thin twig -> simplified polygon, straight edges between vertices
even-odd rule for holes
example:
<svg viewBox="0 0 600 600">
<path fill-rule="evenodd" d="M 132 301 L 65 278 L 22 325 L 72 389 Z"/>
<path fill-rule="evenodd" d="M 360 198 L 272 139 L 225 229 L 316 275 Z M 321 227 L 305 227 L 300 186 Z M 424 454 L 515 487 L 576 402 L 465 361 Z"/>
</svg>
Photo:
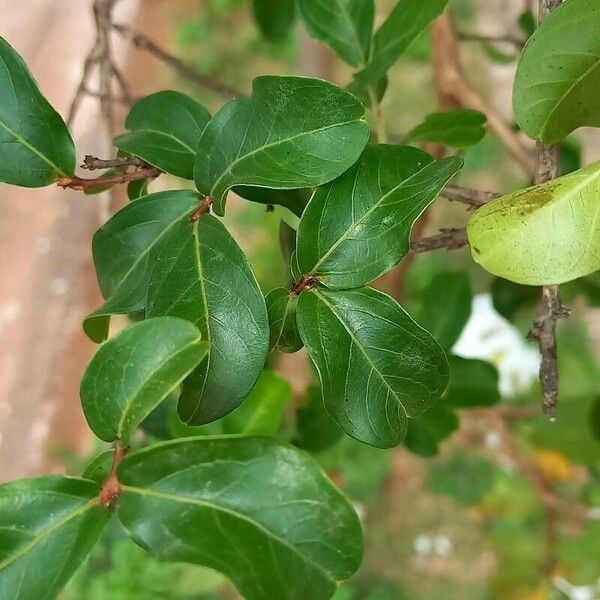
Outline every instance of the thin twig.
<svg viewBox="0 0 600 600">
<path fill-rule="evenodd" d="M 450 184 L 445 186 L 440 193 L 441 196 L 450 200 L 463 203 L 475 208 L 479 207 L 488 202 L 501 196 L 500 194 L 493 192 L 470 189 Z"/>
<path fill-rule="evenodd" d="M 167 52 L 159 46 L 146 35 L 135 31 L 127 26 L 121 24 L 113 23 L 111 27 L 124 38 L 128 40 L 136 47 L 146 51 L 158 59 L 172 68 L 182 76 L 187 79 L 211 91 L 228 98 L 236 98 L 245 96 L 240 91 L 233 87 L 220 81 L 213 77 L 199 73 L 192 67 L 188 65 L 177 57 Z"/>
<path fill-rule="evenodd" d="M 461 248 L 469 244 L 465 228 L 446 228 L 441 230 L 438 234 L 411 243 L 411 253 L 416 254 L 441 249 L 452 250 Z"/>
<path fill-rule="evenodd" d="M 91 155 L 85 155 L 83 163 L 81 166 L 82 169 L 90 170 L 98 170 L 122 167 L 133 166 L 139 168 L 148 168 L 150 165 L 138 157 L 122 157 L 114 159 L 101 159 Z"/>
<path fill-rule="evenodd" d="M 115 444 L 113 460 L 110 473 L 101 488 L 99 496 L 102 505 L 109 510 L 113 510 L 115 503 L 122 491 L 121 485 L 118 479 L 117 470 L 127 451 L 127 449 L 119 439 Z"/>
<path fill-rule="evenodd" d="M 91 188 L 103 186 L 107 186 L 121 184 L 148 178 L 154 178 L 161 174 L 161 170 L 154 168 L 146 168 L 106 178 L 101 177 L 89 179 L 77 177 L 65 177 L 57 179 L 56 184 L 62 188 L 82 191 Z"/>
</svg>

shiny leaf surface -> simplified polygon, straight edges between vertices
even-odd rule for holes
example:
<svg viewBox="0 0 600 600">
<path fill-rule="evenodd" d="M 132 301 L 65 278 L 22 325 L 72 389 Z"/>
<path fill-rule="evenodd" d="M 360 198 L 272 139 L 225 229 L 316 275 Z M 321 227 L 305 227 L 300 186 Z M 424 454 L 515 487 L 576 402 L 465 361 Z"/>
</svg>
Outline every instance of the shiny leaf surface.
<svg viewBox="0 0 600 600">
<path fill-rule="evenodd" d="M 356 161 L 368 141 L 369 129 L 364 119 L 364 107 L 354 96 L 330 83 L 312 78 L 265 76 L 254 80 L 252 97 L 227 103 L 209 123 L 200 140 L 195 167 L 195 182 L 200 192 L 213 198 L 215 213 L 223 216 L 227 191 L 235 185 L 247 185 L 278 189 L 290 189 L 316 186 L 336 178 Z"/>
<path fill-rule="evenodd" d="M 600 204 L 597 199 L 600 194 L 600 162 L 555 180 L 508 195 L 488 203 L 476 211 L 470 219 L 467 228 L 473 259 L 489 272 L 514 282 L 529 285 L 557 284 L 567 282 L 600 269 Z"/>
<path fill-rule="evenodd" d="M 362 551 L 361 526 L 352 507 L 308 455 L 267 438 L 256 437 L 190 438 L 162 444 L 131 454 L 125 458 L 118 472 L 124 491 L 117 504 L 118 516 L 135 540 L 159 559 L 204 565 L 222 572 L 232 580 L 246 600 L 307 600 L 328 600 L 334 594 L 338 582 L 350 576 L 358 567 Z"/>
<path fill-rule="evenodd" d="M 121 150 L 139 157 L 156 167 L 184 179 L 192 179 L 197 145 L 203 130 L 211 117 L 206 109 L 191 98 L 179 92 L 171 91 L 161 91 L 142 98 L 133 105 L 124 124 L 131 132 L 116 137 L 113 144 Z"/>
<path fill-rule="evenodd" d="M 184 381 L 179 403 L 179 416 L 188 424 L 199 425 L 221 418 L 237 407 L 252 389 L 264 365 L 268 349 L 269 330 L 265 301 L 244 254 L 219 220 L 206 213 L 196 223 L 184 218 L 176 224 L 153 256 L 154 268 L 150 276 L 146 316 L 176 316 L 192 322 L 200 329 L 203 339 L 210 344 L 209 357 Z"/>
<path fill-rule="evenodd" d="M 133 324 L 102 345 L 86 369 L 81 384 L 80 395 L 85 416 L 92 431 L 104 441 L 124 440 L 126 445 L 140 423 L 206 356 L 209 344 L 201 341 L 200 331 L 188 321 L 171 317 L 158 317 Z"/>
<path fill-rule="evenodd" d="M 75 150 L 73 141 L 63 120 L 43 96 L 25 62 L 6 40 L 0 37 L 0 181 L 19 186 L 36 188 L 52 184 L 58 176 L 73 176 L 75 166 Z"/>
<path fill-rule="evenodd" d="M 317 189 L 302 217 L 298 231 L 297 256 L 301 273 L 315 277 L 328 287 L 344 289 L 362 286 L 393 268 L 409 251 L 411 230 L 415 221 L 436 197 L 445 184 L 462 167 L 462 159 L 455 157 L 435 162 L 423 152 L 414 148 L 381 145 L 367 147 L 358 163 L 336 180 Z"/>
<path fill-rule="evenodd" d="M 448 364 L 443 350 L 429 333 L 417 325 L 403 309 L 389 296 L 369 288 L 341 291 L 331 291 L 324 288 L 316 288 L 301 294 L 298 307 L 298 324 L 301 336 L 320 377 L 324 404 L 330 414 L 348 435 L 368 444 L 383 448 L 395 446 L 405 438 L 408 417 L 414 417 L 424 412 L 439 399 L 448 382 Z"/>
</svg>

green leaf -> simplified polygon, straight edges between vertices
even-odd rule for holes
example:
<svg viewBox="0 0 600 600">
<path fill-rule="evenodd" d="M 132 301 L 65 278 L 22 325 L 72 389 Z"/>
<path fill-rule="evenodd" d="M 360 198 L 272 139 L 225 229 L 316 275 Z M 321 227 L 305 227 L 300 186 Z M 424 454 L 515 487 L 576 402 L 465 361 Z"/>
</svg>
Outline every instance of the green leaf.
<svg viewBox="0 0 600 600">
<path fill-rule="evenodd" d="M 183 318 L 195 324 L 210 345 L 209 356 L 184 382 L 178 408 L 181 419 L 188 424 L 199 425 L 221 418 L 237 407 L 248 394 L 256 382 L 264 365 L 268 350 L 269 331 L 265 300 L 244 254 L 220 221 L 211 215 L 205 213 L 197 222 L 182 219 L 173 227 L 165 241 L 153 256 L 154 269 L 150 278 L 146 313 L 148 317 L 168 315 Z"/>
<path fill-rule="evenodd" d="M 256 21 L 264 37 L 270 40 L 277 41 L 284 39 L 288 34 L 294 23 L 295 11 L 294 0 L 253 0 L 253 13 Z"/>
<path fill-rule="evenodd" d="M 110 515 L 100 504 L 97 485 L 90 481 L 54 476 L 48 476 L 21 480 L 0 486 L 0 597 L 7 600 L 53 600 L 84 560 L 99 537 Z"/>
<path fill-rule="evenodd" d="M 100 486 L 106 481 L 110 473 L 114 459 L 115 452 L 113 448 L 100 453 L 88 464 L 83 472 L 82 477 L 84 479 L 94 481 Z"/>
<path fill-rule="evenodd" d="M 404 444 L 410 451 L 422 457 L 431 457 L 438 454 L 441 442 L 451 436 L 459 427 L 459 420 L 455 413 L 448 407 L 446 402 L 439 402 L 422 415 L 410 420 Z"/>
<path fill-rule="evenodd" d="M 600 205 L 597 200 L 600 193 L 600 162 L 555 180 L 507 195 L 488 203 L 476 211 L 470 219 L 467 228 L 473 259 L 489 272 L 514 282 L 529 285 L 560 284 L 594 272 L 600 268 Z"/>
<path fill-rule="evenodd" d="M 113 144 L 121 150 L 134 155 L 154 166 L 166 172 L 185 179 L 193 179 L 194 162 L 199 139 L 211 116 L 205 108 L 186 95 L 176 91 L 161 91 L 142 98 L 133 105 L 124 124 L 131 132 L 116 137 Z"/>
<path fill-rule="evenodd" d="M 408 133 L 406 138 L 406 142 L 434 142 L 457 148 L 463 148 L 477 143 L 483 138 L 486 132 L 485 125 L 488 119 L 484 114 L 476 110 L 468 109 L 460 109 L 458 110 L 432 113 L 427 116 L 423 122 Z"/>
<path fill-rule="evenodd" d="M 149 278 L 153 264 L 150 260 L 150 255 L 153 248 L 161 244 L 171 229 L 180 222 L 189 220 L 189 216 L 199 204 L 198 194 L 191 191 L 169 191 L 149 195 L 126 206 L 116 214 L 96 232 L 93 239 L 92 248 L 99 285 L 106 302 L 98 309 L 86 317 L 83 329 L 92 340 L 99 342 L 106 338 L 108 331 L 108 316 L 115 314 L 126 314 L 141 311 L 145 308 Z"/>
<path fill-rule="evenodd" d="M 148 187 L 149 181 L 146 179 L 143 179 L 130 182 L 127 187 L 127 193 L 129 200 L 135 200 L 141 197 L 148 195 Z"/>
<path fill-rule="evenodd" d="M 101 346 L 86 369 L 81 384 L 80 395 L 85 416 L 90 427 L 97 436 L 105 441 L 124 440 L 127 445 L 131 436 L 142 421 L 206 356 L 209 344 L 202 342 L 199 330 L 186 320 L 169 317 L 157 317 L 131 325 Z"/>
<path fill-rule="evenodd" d="M 243 434 L 254 435 L 276 435 L 280 430 L 283 418 L 283 411 L 292 398 L 292 389 L 290 383 L 275 372 L 270 370 L 264 370 L 250 393 L 241 405 L 228 415 L 218 420 L 202 426 L 196 427 L 185 425 L 178 419 L 173 419 L 171 423 L 172 431 L 176 437 L 190 437 L 200 435 Z"/>
<path fill-rule="evenodd" d="M 296 314 L 298 297 L 285 288 L 274 288 L 266 297 L 266 302 L 270 326 L 270 351 L 277 350 L 288 353 L 293 353 L 299 350 L 303 345 L 297 328 L 296 319 Z"/>
<path fill-rule="evenodd" d="M 311 36 L 326 43 L 348 64 L 355 67 L 364 66 L 369 57 L 375 9 L 373 0 L 299 0 L 300 13 Z"/>
<path fill-rule="evenodd" d="M 246 600 L 271 600 L 283 598 L 287 600 L 328 600 L 334 593 L 339 581 L 348 578 L 358 567 L 362 551 L 361 527 L 353 508 L 308 455 L 267 438 L 255 437 L 215 437 L 168 442 L 131 454 L 124 459 L 118 472 L 124 490 L 117 504 L 117 515 L 136 542 L 161 560 L 200 564 L 220 571 L 232 580 Z"/>
<path fill-rule="evenodd" d="M 448 272 L 438 273 L 431 281 L 422 294 L 418 322 L 431 333 L 445 350 L 450 350 L 459 338 L 471 314 L 473 294 L 469 277 L 466 272 Z"/>
<path fill-rule="evenodd" d="M 235 186 L 232 191 L 244 199 L 263 204 L 270 205 L 279 205 L 288 209 L 297 216 L 300 217 L 308 201 L 308 197 L 307 190 L 299 189 L 282 190 L 247 186 Z"/>
<path fill-rule="evenodd" d="M 600 126 L 600 18 L 600 7 L 596 0 L 568 0 L 560 5 L 541 23 L 524 48 L 517 70 L 513 93 L 513 102 L 516 119 L 522 130 L 533 139 L 539 139 L 547 143 L 556 143 L 581 126 Z"/>
<path fill-rule="evenodd" d="M 329 413 L 347 434 L 370 445 L 386 448 L 398 445 L 405 437 L 408 417 L 414 417 L 424 412 L 439 399 L 448 382 L 448 364 L 443 350 L 429 333 L 417 325 L 391 297 L 370 288 L 342 291 L 331 291 L 324 288 L 315 288 L 300 295 L 298 307 L 298 324 L 301 336 L 320 377 L 324 404 Z"/>
<path fill-rule="evenodd" d="M 41 93 L 23 58 L 0 36 L 0 181 L 19 186 L 36 188 L 52 184 L 57 177 L 73 176 L 75 167 L 75 149 L 73 141 L 63 120 Z"/>
<path fill-rule="evenodd" d="M 445 184 L 462 167 L 462 159 L 455 157 L 435 162 L 426 154 L 414 148 L 379 145 L 367 147 L 360 160 L 339 179 L 317 189 L 302 217 L 298 231 L 297 256 L 301 273 L 315 277 L 328 287 L 345 289 L 362 286 L 390 270 L 407 254 L 410 248 L 410 234 L 415 221 L 436 197 Z"/>
<path fill-rule="evenodd" d="M 375 34 L 369 63 L 365 68 L 354 75 L 355 79 L 363 84 L 367 84 L 375 81 L 384 76 L 390 68 L 400 57 L 416 37 L 438 16 L 443 12 L 448 2 L 448 0 L 399 0 L 386 20 Z"/>
<path fill-rule="evenodd" d="M 322 400 L 321 389 L 319 385 L 312 384 L 308 387 L 305 403 L 296 411 L 296 436 L 293 441 L 294 445 L 313 453 L 321 452 L 333 446 L 343 435 L 343 431 L 326 411 Z"/>
<path fill-rule="evenodd" d="M 524 34 L 529 38 L 535 31 L 537 27 L 536 20 L 531 10 L 526 10 L 519 16 L 518 23 L 519 27 Z"/>
<path fill-rule="evenodd" d="M 444 405 L 456 408 L 467 408 L 492 406 L 500 402 L 499 381 L 499 375 L 495 366 L 487 362 L 474 359 L 467 359 L 456 356 L 449 356 L 450 370 L 450 380 L 444 398 Z"/>
<path fill-rule="evenodd" d="M 285 222 L 284 220 L 280 220 L 279 233 L 279 243 L 285 267 L 285 274 L 286 282 L 291 284 L 294 280 L 291 267 L 292 257 L 295 251 L 296 241 L 296 230 Z"/>
<path fill-rule="evenodd" d="M 494 278 L 491 289 L 493 305 L 496 311 L 508 320 L 513 320 L 516 315 L 521 308 L 534 309 L 536 304 L 539 303 L 541 296 L 541 289 L 534 286 L 525 286 L 517 284 L 502 278 Z"/>
<path fill-rule="evenodd" d="M 254 80 L 252 97 L 227 103 L 208 124 L 200 140 L 195 166 L 195 182 L 200 192 L 213 198 L 215 213 L 223 216 L 228 189 L 236 185 L 247 185 L 278 189 L 305 188 L 323 184 L 339 176 L 356 161 L 366 144 L 369 136 L 369 128 L 364 118 L 364 107 L 353 95 L 327 82 L 310 78 L 265 76 Z"/>
</svg>

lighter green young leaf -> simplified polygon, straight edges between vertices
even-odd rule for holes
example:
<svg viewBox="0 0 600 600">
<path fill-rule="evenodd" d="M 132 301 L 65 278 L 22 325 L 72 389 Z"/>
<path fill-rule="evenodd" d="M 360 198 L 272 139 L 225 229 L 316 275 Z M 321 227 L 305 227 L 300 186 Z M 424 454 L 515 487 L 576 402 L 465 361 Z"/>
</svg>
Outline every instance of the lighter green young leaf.
<svg viewBox="0 0 600 600">
<path fill-rule="evenodd" d="M 408 133 L 406 137 L 406 142 L 434 142 L 458 148 L 463 148 L 477 143 L 484 137 L 487 118 L 484 114 L 476 110 L 466 109 L 453 110 L 455 111 L 438 112 L 429 114 L 423 122 Z"/>
<path fill-rule="evenodd" d="M 513 93 L 513 105 L 518 124 L 531 138 L 553 143 L 563 140 L 569 133 L 582 126 L 600 127 L 600 6 L 596 0 L 567 0 L 552 11 L 530 38 L 523 52 L 518 66 Z"/>
<path fill-rule="evenodd" d="M 90 427 L 97 436 L 105 441 L 123 440 L 126 445 L 137 427 L 144 419 L 207 355 L 209 345 L 201 340 L 201 333 L 191 322 L 173 317 L 156 317 L 131 325 L 102 345 L 88 366 L 81 382 L 80 395 L 84 413 Z"/>
<path fill-rule="evenodd" d="M 355 162 L 365 146 L 369 136 L 369 128 L 364 118 L 364 107 L 354 96 L 330 83 L 312 78 L 264 76 L 254 80 L 252 97 L 227 103 L 208 124 L 200 140 L 195 166 L 195 180 L 198 191 L 213 198 L 215 214 L 224 215 L 227 192 L 235 185 L 257 186 L 275 189 L 287 189 L 311 187 L 330 181 L 345 171 Z"/>
<path fill-rule="evenodd" d="M 365 65 L 369 57 L 375 9 L 373 0 L 299 0 L 300 13 L 309 32 L 313 37 L 326 43 L 348 64 L 355 67 L 360 67 Z"/>
<path fill-rule="evenodd" d="M 490 202 L 476 211 L 470 219 L 467 228 L 473 259 L 485 269 L 493 274 L 518 283 L 529 285 L 545 285 L 565 283 L 600 269 L 600 163 L 595 163 L 583 169 L 544 184 L 525 189 Z"/>
<path fill-rule="evenodd" d="M 0 486 L 0 598 L 8 600 L 53 600 L 85 559 L 100 536 L 110 516 L 109 512 L 100 505 L 98 485 L 91 481 L 54 476 L 46 476 L 8 483 Z"/>
<path fill-rule="evenodd" d="M 455 157 L 435 162 L 426 153 L 410 147 L 378 145 L 367 147 L 359 161 L 338 179 L 317 189 L 302 217 L 298 231 L 297 258 L 301 273 L 315 277 L 326 286 L 338 289 L 361 287 L 393 268 L 410 250 L 410 234 L 415 221 L 437 196 L 444 185 L 462 168 L 462 159 Z"/>
<path fill-rule="evenodd" d="M 43 96 L 25 62 L 6 40 L 0 37 L 0 181 L 19 186 L 36 188 L 51 185 L 58 177 L 73 176 L 75 167 L 75 149 L 73 141 L 63 120 Z"/>
<path fill-rule="evenodd" d="M 327 478 L 309 455 L 265 437 L 228 437 L 196 438 L 160 444 L 126 456 L 118 470 L 123 492 L 117 503 L 117 515 L 135 541 L 161 560 L 201 564 L 220 571 L 230 578 L 246 600 L 330 600 L 339 582 L 349 577 L 358 567 L 362 552 L 362 537 L 360 523 L 350 503 Z"/>
<path fill-rule="evenodd" d="M 172 91 L 162 91 L 144 97 L 133 105 L 124 124 L 131 132 L 115 137 L 114 144 L 117 148 L 141 158 L 150 164 L 164 171 L 185 179 L 193 179 L 194 160 L 200 137 L 211 116 L 208 110 L 183 93 Z"/>
<path fill-rule="evenodd" d="M 315 288 L 301 293 L 298 305 L 298 325 L 301 336 L 320 377 L 324 404 L 329 413 L 347 434 L 365 443 L 382 448 L 394 447 L 402 441 L 406 433 L 408 418 L 421 414 L 439 399 L 448 382 L 448 364 L 443 350 L 431 335 L 414 322 L 396 301 L 381 292 L 368 288 L 340 291 Z"/>
<path fill-rule="evenodd" d="M 180 418 L 189 425 L 201 425 L 223 417 L 239 406 L 255 384 L 263 368 L 268 351 L 269 331 L 265 300 L 244 254 L 220 221 L 211 215 L 205 213 L 198 221 L 182 220 L 173 228 L 151 259 L 154 266 L 149 282 L 146 313 L 148 317 L 168 315 L 183 318 L 195 324 L 201 330 L 203 339 L 210 344 L 209 357 L 184 381 L 178 407 Z"/>
</svg>

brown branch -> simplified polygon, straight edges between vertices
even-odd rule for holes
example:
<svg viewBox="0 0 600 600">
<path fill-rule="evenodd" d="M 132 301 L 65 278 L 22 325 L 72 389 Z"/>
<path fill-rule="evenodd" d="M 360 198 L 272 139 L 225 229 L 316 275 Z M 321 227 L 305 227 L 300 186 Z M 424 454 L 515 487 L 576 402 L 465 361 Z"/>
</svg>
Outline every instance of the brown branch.
<svg viewBox="0 0 600 600">
<path fill-rule="evenodd" d="M 203 215 L 209 212 L 213 202 L 212 198 L 210 196 L 206 196 L 199 205 L 193 213 L 189 217 L 191 222 L 194 223 L 200 220 Z"/>
<path fill-rule="evenodd" d="M 128 40 L 136 47 L 149 53 L 156 58 L 172 68 L 183 77 L 213 92 L 228 98 L 236 98 L 245 96 L 239 90 L 222 82 L 215 78 L 207 75 L 203 75 L 177 57 L 165 51 L 147 36 L 143 33 L 139 33 L 126 26 L 121 24 L 113 23 L 111 27 L 124 38 Z"/>
<path fill-rule="evenodd" d="M 115 502 L 121 494 L 122 489 L 117 474 L 117 470 L 127 451 L 126 447 L 122 445 L 121 441 L 116 441 L 114 449 L 114 455 L 111 470 L 107 478 L 101 488 L 99 496 L 101 504 L 109 510 L 113 511 Z"/>
<path fill-rule="evenodd" d="M 101 159 L 91 155 L 85 155 L 83 163 L 81 166 L 82 169 L 93 170 L 97 170 L 114 168 L 132 166 L 139 168 L 148 168 L 151 166 L 143 160 L 136 157 L 124 157 L 113 159 Z"/>
<path fill-rule="evenodd" d="M 521 141 L 519 137 L 501 117 L 481 96 L 471 85 L 465 74 L 461 63 L 457 37 L 448 14 L 444 13 L 433 22 L 430 27 L 432 42 L 433 58 L 436 80 L 440 93 L 445 100 L 446 108 L 469 108 L 478 110 L 487 116 L 489 129 L 496 134 L 516 161 L 517 161 L 529 176 L 534 172 L 534 164 L 531 154 Z"/>
<path fill-rule="evenodd" d="M 441 196 L 447 199 L 463 203 L 475 208 L 479 207 L 488 202 L 501 196 L 500 194 L 493 192 L 470 189 L 450 184 L 449 183 L 440 193 Z"/>
<path fill-rule="evenodd" d="M 141 169 L 112 177 L 101 177 L 88 179 L 75 176 L 59 178 L 56 182 L 58 186 L 79 191 L 83 191 L 87 189 L 96 187 L 116 185 L 148 178 L 155 178 L 163 172 L 158 169 L 152 167 Z"/>
<path fill-rule="evenodd" d="M 439 234 L 416 241 L 411 243 L 411 253 L 416 254 L 441 249 L 452 250 L 461 248 L 469 244 L 465 228 L 449 228 L 447 229 L 441 229 Z"/>
</svg>

